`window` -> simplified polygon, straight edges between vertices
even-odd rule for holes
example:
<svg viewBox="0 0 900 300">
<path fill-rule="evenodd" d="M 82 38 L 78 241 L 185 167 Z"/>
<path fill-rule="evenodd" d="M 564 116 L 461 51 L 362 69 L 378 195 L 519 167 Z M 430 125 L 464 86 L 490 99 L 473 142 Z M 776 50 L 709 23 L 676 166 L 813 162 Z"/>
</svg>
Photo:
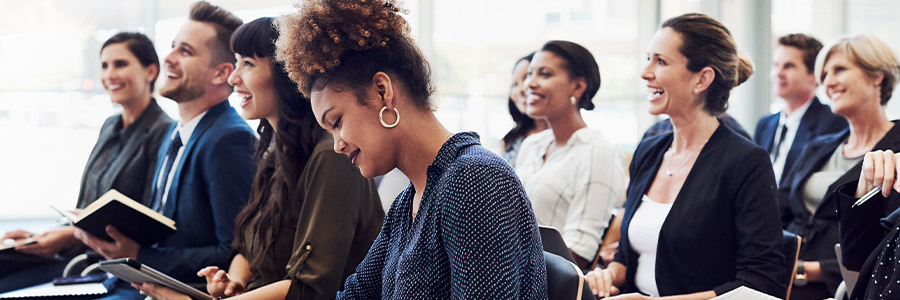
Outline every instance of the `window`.
<svg viewBox="0 0 900 300">
<path fill-rule="evenodd" d="M 153 39 L 161 62 L 170 50 L 170 43 L 184 21 L 188 2 L 164 3 L 149 0 L 135 1 L 82 1 L 49 0 L 45 1 L 17 1 L 0 12 L 0 62 L 4 67 L 0 74 L 0 129 L 0 139 L 5 143 L 0 149 L 0 163 L 4 171 L 0 173 L 0 188 L 3 192 L 4 209 L 0 210 L 0 220 L 44 219 L 59 217 L 47 205 L 65 209 L 74 207 L 78 196 L 83 169 L 105 119 L 122 109 L 110 102 L 99 81 L 99 52 L 103 42 L 120 31 L 137 31 L 146 33 Z M 233 12 L 247 22 L 262 16 L 273 16 L 292 11 L 293 7 L 277 2 L 270 7 L 241 5 L 239 0 L 215 2 L 227 9 L 238 7 Z M 171 117 L 177 119 L 177 107 L 174 102 L 155 95 L 158 102 Z M 178 14 L 169 18 L 157 20 L 153 7 L 164 13 Z M 238 109 L 239 98 L 233 96 L 229 101 Z M 254 129 L 259 122 L 250 121 Z M 165 79 L 159 77 L 157 87 Z"/>
<path fill-rule="evenodd" d="M 485 147 L 499 151 L 501 138 L 513 125 L 508 113 L 507 104 L 512 69 L 517 59 L 539 49 L 545 41 L 557 39 L 568 40 L 580 44 L 592 52 L 600 67 L 601 87 L 594 99 L 595 110 L 582 112 L 588 126 L 599 130 L 616 145 L 633 145 L 643 131 L 637 126 L 639 115 L 646 115 L 637 103 L 643 98 L 639 75 L 640 67 L 643 62 L 638 37 L 638 2 L 625 0 L 585 1 L 569 1 L 505 0 L 493 1 L 457 0 L 435 0 L 433 10 L 433 52 L 428 58 L 432 66 L 438 86 L 439 118 L 452 131 L 478 131 Z"/>
</svg>

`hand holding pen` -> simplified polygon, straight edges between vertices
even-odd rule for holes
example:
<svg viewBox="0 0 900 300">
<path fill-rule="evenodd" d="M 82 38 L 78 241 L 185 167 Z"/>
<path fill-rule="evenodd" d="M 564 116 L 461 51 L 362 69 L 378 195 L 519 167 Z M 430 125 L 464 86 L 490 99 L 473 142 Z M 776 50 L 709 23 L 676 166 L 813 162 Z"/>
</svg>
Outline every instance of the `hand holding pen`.
<svg viewBox="0 0 900 300">
<path fill-rule="evenodd" d="M 858 181 L 858 185 L 855 196 L 860 199 L 851 206 L 856 207 L 864 203 L 880 192 L 886 199 L 895 190 L 900 190 L 900 181 L 897 180 L 897 170 L 900 170 L 899 162 L 900 164 L 900 153 L 894 153 L 890 150 L 883 151 L 877 150 L 866 154 L 863 160 L 860 177 Z"/>
</svg>

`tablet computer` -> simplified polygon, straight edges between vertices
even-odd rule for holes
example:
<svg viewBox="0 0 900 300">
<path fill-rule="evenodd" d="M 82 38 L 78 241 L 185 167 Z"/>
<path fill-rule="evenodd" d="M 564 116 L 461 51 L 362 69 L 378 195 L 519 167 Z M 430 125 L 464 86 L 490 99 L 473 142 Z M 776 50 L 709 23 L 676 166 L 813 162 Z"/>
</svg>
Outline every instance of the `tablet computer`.
<svg viewBox="0 0 900 300">
<path fill-rule="evenodd" d="M 208 294 L 188 285 L 137 261 L 129 258 L 99 261 L 99 269 L 112 274 L 130 283 L 152 283 L 168 287 L 181 293 L 196 299 L 215 299 Z"/>
</svg>

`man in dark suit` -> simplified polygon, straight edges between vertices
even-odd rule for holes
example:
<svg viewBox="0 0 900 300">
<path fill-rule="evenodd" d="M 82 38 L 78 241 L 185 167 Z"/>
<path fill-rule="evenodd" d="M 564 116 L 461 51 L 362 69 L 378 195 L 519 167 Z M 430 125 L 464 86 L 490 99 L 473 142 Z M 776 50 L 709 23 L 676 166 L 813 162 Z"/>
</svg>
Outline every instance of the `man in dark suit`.
<svg viewBox="0 0 900 300">
<path fill-rule="evenodd" d="M 829 106 L 821 103 L 815 95 L 817 82 L 813 73 L 816 56 L 822 48 L 822 44 L 814 38 L 803 34 L 791 34 L 779 38 L 777 47 L 774 52 L 774 63 L 771 74 L 771 79 L 775 95 L 785 100 L 785 108 L 781 111 L 762 118 L 757 125 L 754 138 L 755 143 L 768 151 L 772 160 L 776 181 L 780 185 L 795 164 L 807 143 L 821 135 L 837 132 L 847 127 L 847 122 L 841 117 L 831 112 Z"/>
<path fill-rule="evenodd" d="M 165 59 L 167 80 L 159 94 L 177 102 L 180 120 L 169 129 L 160 146 L 151 195 L 151 208 L 161 212 L 176 222 L 177 232 L 151 247 L 143 247 L 111 226 L 106 229 L 115 242 L 106 242 L 81 231 L 75 232 L 79 239 L 108 259 L 125 258 L 135 259 L 181 281 L 198 282 L 197 271 L 206 266 L 226 267 L 234 234 L 234 218 L 246 203 L 256 168 L 252 156 L 256 139 L 254 133 L 226 100 L 233 90 L 227 83 L 227 78 L 234 69 L 235 58 L 229 47 L 230 36 L 243 22 L 227 11 L 205 2 L 197 2 L 191 6 L 190 17 L 173 40 L 172 51 Z M 137 296 L 137 290 L 123 284 L 115 289 L 114 295 L 128 298 Z"/>
</svg>

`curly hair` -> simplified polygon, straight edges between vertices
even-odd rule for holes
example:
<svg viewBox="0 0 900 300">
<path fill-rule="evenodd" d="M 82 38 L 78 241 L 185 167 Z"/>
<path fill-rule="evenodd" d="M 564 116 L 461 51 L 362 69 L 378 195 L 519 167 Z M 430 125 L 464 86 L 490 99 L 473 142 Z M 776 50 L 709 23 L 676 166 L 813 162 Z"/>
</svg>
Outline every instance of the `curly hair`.
<svg viewBox="0 0 900 300">
<path fill-rule="evenodd" d="M 276 59 L 282 62 L 291 79 L 297 82 L 299 89 L 308 97 L 312 90 L 320 90 L 330 83 L 344 84 L 354 88 L 358 99 L 362 102 L 363 91 L 359 88 L 369 81 L 375 73 L 381 71 L 399 79 L 401 85 L 416 103 L 419 108 L 432 108 L 428 100 L 433 92 L 430 67 L 421 52 L 410 37 L 410 27 L 400 13 L 406 13 L 391 0 L 308 0 L 299 5 L 299 12 L 278 17 L 276 25 L 281 34 L 277 41 Z"/>
</svg>

